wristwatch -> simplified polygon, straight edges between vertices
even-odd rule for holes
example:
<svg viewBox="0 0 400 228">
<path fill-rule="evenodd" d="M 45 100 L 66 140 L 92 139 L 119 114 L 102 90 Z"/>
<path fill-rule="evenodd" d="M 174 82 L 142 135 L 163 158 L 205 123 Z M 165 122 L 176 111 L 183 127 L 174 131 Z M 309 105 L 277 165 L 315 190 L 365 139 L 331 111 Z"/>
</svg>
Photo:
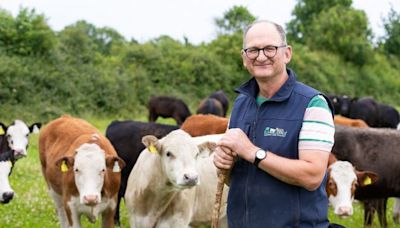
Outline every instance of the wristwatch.
<svg viewBox="0 0 400 228">
<path fill-rule="evenodd" d="M 261 149 L 260 149 L 256 151 L 255 155 L 255 159 L 253 164 L 254 164 L 257 168 L 261 160 L 265 159 L 267 155 L 267 152 L 265 150 Z"/>
</svg>

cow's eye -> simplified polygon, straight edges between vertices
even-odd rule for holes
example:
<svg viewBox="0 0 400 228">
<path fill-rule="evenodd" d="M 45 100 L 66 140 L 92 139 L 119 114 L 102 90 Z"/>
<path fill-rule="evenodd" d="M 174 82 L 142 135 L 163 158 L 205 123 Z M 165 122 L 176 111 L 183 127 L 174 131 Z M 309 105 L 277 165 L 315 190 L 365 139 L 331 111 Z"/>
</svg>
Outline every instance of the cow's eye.
<svg viewBox="0 0 400 228">
<path fill-rule="evenodd" d="M 104 173 L 105 171 L 105 169 L 103 169 L 102 168 L 101 173 Z"/>
<path fill-rule="evenodd" d="M 79 172 L 79 168 L 78 170 L 77 168 L 73 171 L 78 172 Z"/>
<path fill-rule="evenodd" d="M 167 151 L 166 156 L 172 158 L 175 156 L 169 151 Z"/>
</svg>

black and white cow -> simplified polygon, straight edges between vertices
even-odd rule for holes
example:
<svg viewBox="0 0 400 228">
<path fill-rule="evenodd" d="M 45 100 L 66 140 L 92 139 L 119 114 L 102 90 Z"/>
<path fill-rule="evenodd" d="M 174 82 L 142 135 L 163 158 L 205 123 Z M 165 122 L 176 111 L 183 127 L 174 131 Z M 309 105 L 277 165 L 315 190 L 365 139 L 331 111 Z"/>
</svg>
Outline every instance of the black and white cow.
<svg viewBox="0 0 400 228">
<path fill-rule="evenodd" d="M 11 149 L 14 153 L 15 159 L 18 159 L 27 155 L 27 150 L 29 142 L 29 133 L 38 133 L 42 123 L 35 123 L 29 126 L 26 125 L 23 121 L 19 120 L 15 120 L 12 124 L 8 126 L 0 122 L 0 126 L 2 127 L 4 133 L 4 137 L 0 142 L 0 153 Z"/>
<path fill-rule="evenodd" d="M 7 203 L 11 201 L 14 195 L 14 192 L 9 183 L 8 177 L 11 173 L 13 167 L 17 159 L 18 159 L 27 155 L 27 151 L 29 140 L 29 134 L 33 132 L 37 133 L 42 124 L 38 123 L 35 123 L 28 127 L 23 121 L 19 120 L 15 120 L 12 124 L 8 126 L 0 122 L 0 125 L 2 132 L 0 136 L 0 203 Z"/>
</svg>

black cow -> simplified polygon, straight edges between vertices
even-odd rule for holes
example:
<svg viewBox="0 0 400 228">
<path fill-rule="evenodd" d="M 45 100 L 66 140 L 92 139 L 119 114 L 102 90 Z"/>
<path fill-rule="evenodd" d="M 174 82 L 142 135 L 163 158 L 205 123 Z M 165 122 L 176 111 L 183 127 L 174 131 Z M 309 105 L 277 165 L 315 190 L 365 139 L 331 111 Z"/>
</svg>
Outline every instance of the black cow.
<svg viewBox="0 0 400 228">
<path fill-rule="evenodd" d="M 340 114 L 346 117 L 354 119 L 361 119 L 365 121 L 370 127 L 383 128 L 392 128 L 396 129 L 399 125 L 400 121 L 400 115 L 396 109 L 388 105 L 377 102 L 373 99 L 369 97 L 361 98 L 359 99 L 355 98 L 351 98 L 347 96 L 342 96 L 330 95 L 329 97 L 334 105 L 335 109 L 335 114 Z"/>
<path fill-rule="evenodd" d="M 187 105 L 180 99 L 174 97 L 168 96 L 152 96 L 148 102 L 149 118 L 149 122 L 155 122 L 159 116 L 166 118 L 171 117 L 175 119 L 178 125 L 181 125 L 185 120 L 185 119 L 191 115 L 191 113 Z"/>
<path fill-rule="evenodd" d="M 209 98 L 214 98 L 218 100 L 222 105 L 223 109 L 223 117 L 226 117 L 227 112 L 229 107 L 229 100 L 227 96 L 223 90 L 219 90 L 209 95 Z"/>
<path fill-rule="evenodd" d="M 114 121 L 107 127 L 106 132 L 106 136 L 110 141 L 114 147 L 119 157 L 124 160 L 126 166 L 122 169 L 121 174 L 121 183 L 118 195 L 117 207 L 115 217 L 114 215 L 114 220 L 116 224 L 120 224 L 120 217 L 119 210 L 121 198 L 124 197 L 127 185 L 129 175 L 135 163 L 141 152 L 145 147 L 142 141 L 142 137 L 146 135 L 153 135 L 157 137 L 157 138 L 161 138 L 166 135 L 170 132 L 179 128 L 178 126 L 169 125 L 154 123 L 149 123 L 134 121 L 126 120 L 128 121 Z"/>
<path fill-rule="evenodd" d="M 382 129 L 378 128 L 354 128 L 341 126 L 337 125 L 335 135 L 335 143 L 331 152 L 340 160 L 345 160 L 350 162 L 359 170 L 369 170 L 378 174 L 379 178 L 376 183 L 357 189 L 355 194 L 355 198 L 364 201 L 364 224 L 372 224 L 373 208 L 377 209 L 380 222 L 383 227 L 387 226 L 386 217 L 386 201 L 388 197 L 400 197 L 400 131 L 386 128 Z"/>
<path fill-rule="evenodd" d="M 213 98 L 206 98 L 201 101 L 199 105 L 196 113 L 199 114 L 212 114 L 218 116 L 224 117 L 224 110 L 222 104 L 217 99 Z"/>
</svg>

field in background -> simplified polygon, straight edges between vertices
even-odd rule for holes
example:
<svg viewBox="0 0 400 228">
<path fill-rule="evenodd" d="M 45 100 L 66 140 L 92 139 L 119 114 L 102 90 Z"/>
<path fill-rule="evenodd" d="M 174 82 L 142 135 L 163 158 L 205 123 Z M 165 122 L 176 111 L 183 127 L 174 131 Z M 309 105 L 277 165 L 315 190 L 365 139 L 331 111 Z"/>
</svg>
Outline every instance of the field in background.
<svg viewBox="0 0 400 228">
<path fill-rule="evenodd" d="M 16 194 L 13 200 L 8 204 L 4 205 L 0 205 L 0 227 L 5 228 L 13 228 L 17 227 L 26 228 L 60 227 L 53 202 L 47 192 L 47 188 L 42 175 L 38 153 L 38 135 L 30 135 L 30 145 L 28 149 L 28 156 L 19 160 L 15 165 L 13 172 L 10 178 L 11 185 Z M 362 227 L 363 221 L 363 210 L 360 203 L 355 203 L 355 213 L 351 218 L 341 219 L 334 215 L 330 209 L 329 214 L 329 218 L 332 222 L 340 224 L 350 228 L 357 227 Z M 112 120 L 88 118 L 88 121 L 94 125 L 104 133 L 105 129 Z M 392 216 L 393 199 L 389 199 L 387 218 L 389 227 L 400 227 L 400 225 L 393 224 Z M 121 210 L 121 227 L 129 227 L 128 216 L 124 205 L 122 203 Z M 87 228 L 93 228 L 102 226 L 99 218 L 96 224 L 92 224 L 82 215 L 82 227 Z M 159 122 L 174 124 L 171 119 L 160 119 Z M 374 219 L 374 227 L 380 227 L 376 216 Z"/>
</svg>

